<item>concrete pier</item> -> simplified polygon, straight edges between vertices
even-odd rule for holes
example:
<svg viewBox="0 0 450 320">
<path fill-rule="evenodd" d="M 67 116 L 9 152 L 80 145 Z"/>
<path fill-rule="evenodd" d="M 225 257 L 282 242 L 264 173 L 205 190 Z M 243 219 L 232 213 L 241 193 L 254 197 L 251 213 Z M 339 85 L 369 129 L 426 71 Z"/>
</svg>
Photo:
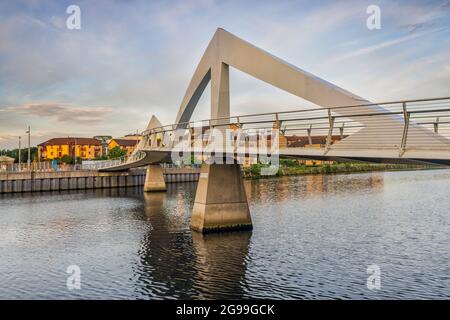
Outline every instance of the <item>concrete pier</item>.
<svg viewBox="0 0 450 320">
<path fill-rule="evenodd" d="M 144 192 L 156 192 L 165 191 L 167 190 L 163 172 L 163 168 L 158 164 L 156 165 L 148 165 L 146 172 L 146 174 L 144 186 Z"/>
<path fill-rule="evenodd" d="M 231 230 L 252 229 L 252 223 L 246 195 L 244 187 L 242 173 L 238 164 L 214 164 L 210 165 L 204 164 L 201 169 L 190 226 L 193 230 L 205 233 L 210 232 Z"/>
</svg>

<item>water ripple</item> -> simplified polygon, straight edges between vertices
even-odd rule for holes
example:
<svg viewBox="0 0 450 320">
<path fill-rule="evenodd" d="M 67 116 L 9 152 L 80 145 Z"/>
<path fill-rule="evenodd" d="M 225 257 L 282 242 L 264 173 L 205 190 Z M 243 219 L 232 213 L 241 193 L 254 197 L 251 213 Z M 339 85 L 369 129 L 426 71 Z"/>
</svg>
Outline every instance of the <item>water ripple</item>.
<svg viewBox="0 0 450 320">
<path fill-rule="evenodd" d="M 450 251 L 449 247 L 450 225 L 450 196 L 450 170 L 440 170 L 321 176 L 303 176 L 245 182 L 254 225 L 254 231 L 205 235 L 189 231 L 189 220 L 196 189 L 196 183 L 171 184 L 167 193 L 145 194 L 138 188 L 0 196 L 0 299 L 28 299 L 215 299 L 269 298 L 276 299 L 445 299 L 450 297 Z M 372 291 L 366 288 L 367 267 L 373 263 L 381 267 L 381 291 Z M 66 267 L 75 264 L 81 267 L 81 290 L 68 290 Z"/>
</svg>

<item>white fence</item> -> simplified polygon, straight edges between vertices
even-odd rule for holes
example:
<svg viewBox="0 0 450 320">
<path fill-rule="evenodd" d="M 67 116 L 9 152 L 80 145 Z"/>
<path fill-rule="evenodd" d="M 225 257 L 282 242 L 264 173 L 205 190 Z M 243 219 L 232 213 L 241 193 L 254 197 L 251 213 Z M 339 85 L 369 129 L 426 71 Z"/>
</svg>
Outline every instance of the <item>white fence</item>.
<svg viewBox="0 0 450 320">
<path fill-rule="evenodd" d="M 19 163 L 7 164 L 0 164 L 0 172 L 3 173 L 28 172 L 42 172 L 65 171 L 76 171 L 82 169 L 82 165 L 78 164 L 66 164 L 64 163 L 56 165 L 56 170 L 51 161 L 43 161 L 39 162 L 33 162 L 29 165 L 26 163 L 17 164 Z"/>
<path fill-rule="evenodd" d="M 82 170 L 97 170 L 108 167 L 119 165 L 125 162 L 127 160 L 124 158 L 119 158 L 121 159 L 107 160 L 94 160 L 82 161 L 81 168 L 82 166 Z"/>
</svg>

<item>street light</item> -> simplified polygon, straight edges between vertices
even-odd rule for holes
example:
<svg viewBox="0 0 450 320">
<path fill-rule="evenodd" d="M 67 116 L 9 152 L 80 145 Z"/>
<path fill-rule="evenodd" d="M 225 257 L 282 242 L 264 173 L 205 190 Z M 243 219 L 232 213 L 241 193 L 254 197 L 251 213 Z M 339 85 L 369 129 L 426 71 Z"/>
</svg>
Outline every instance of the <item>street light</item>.
<svg viewBox="0 0 450 320">
<path fill-rule="evenodd" d="M 76 161 L 77 156 L 76 156 L 77 140 L 74 136 L 74 164 L 75 166 L 77 162 Z"/>
<path fill-rule="evenodd" d="M 21 171 L 21 136 L 19 136 L 19 146 L 18 159 L 19 167 L 19 171 Z"/>
<path fill-rule="evenodd" d="M 28 170 L 30 170 L 31 158 L 31 148 L 30 137 L 31 133 L 30 126 L 28 126 L 28 130 L 26 132 L 28 135 L 28 153 L 27 166 Z"/>
</svg>

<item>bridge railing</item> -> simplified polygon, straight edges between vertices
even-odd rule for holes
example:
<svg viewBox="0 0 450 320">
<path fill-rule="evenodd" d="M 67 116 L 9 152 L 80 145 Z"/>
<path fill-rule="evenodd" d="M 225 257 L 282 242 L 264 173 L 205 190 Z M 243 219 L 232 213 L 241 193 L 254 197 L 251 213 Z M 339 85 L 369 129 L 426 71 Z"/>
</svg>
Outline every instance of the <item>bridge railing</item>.
<svg viewBox="0 0 450 320">
<path fill-rule="evenodd" d="M 49 161 L 44 161 L 40 162 L 33 162 L 28 165 L 27 163 L 20 163 L 0 164 L 0 172 L 3 173 L 26 172 L 28 171 L 41 172 L 46 172 L 51 171 L 53 170 L 52 163 Z"/>
<path fill-rule="evenodd" d="M 82 161 L 82 169 L 85 170 L 97 170 L 109 167 L 111 167 L 119 165 L 125 162 L 127 160 L 123 157 L 118 159 L 102 160 L 98 160 Z"/>
<path fill-rule="evenodd" d="M 83 161 L 82 165 L 83 169 L 88 170 L 96 170 L 114 167 L 130 162 L 135 162 L 140 160 L 144 158 L 145 154 L 146 153 L 140 150 L 136 150 L 134 153 L 129 156 L 125 156 L 115 159 L 105 160 L 87 161 Z"/>
<path fill-rule="evenodd" d="M 279 129 L 281 136 L 280 147 L 313 148 L 327 149 L 343 147 L 357 149 L 363 148 L 368 149 L 375 148 L 398 149 L 403 153 L 407 148 L 426 149 L 438 149 L 447 148 L 450 141 L 450 97 L 397 101 L 325 108 L 307 108 L 300 110 L 242 115 L 222 118 L 193 121 L 162 126 L 142 132 L 149 142 L 146 147 L 163 147 L 168 135 L 172 135 L 175 130 L 182 128 L 192 130 L 199 128 L 232 128 L 246 132 L 261 132 L 267 129 Z M 209 136 L 205 135 L 204 140 L 208 140 Z"/>
<path fill-rule="evenodd" d="M 55 164 L 51 161 L 42 161 L 38 162 L 33 162 L 28 165 L 27 163 L 23 163 L 19 164 L 17 163 L 5 165 L 6 164 L 0 164 L 0 173 L 13 173 L 38 172 L 75 171 L 84 170 L 82 164 L 71 164 L 63 163 Z"/>
</svg>

